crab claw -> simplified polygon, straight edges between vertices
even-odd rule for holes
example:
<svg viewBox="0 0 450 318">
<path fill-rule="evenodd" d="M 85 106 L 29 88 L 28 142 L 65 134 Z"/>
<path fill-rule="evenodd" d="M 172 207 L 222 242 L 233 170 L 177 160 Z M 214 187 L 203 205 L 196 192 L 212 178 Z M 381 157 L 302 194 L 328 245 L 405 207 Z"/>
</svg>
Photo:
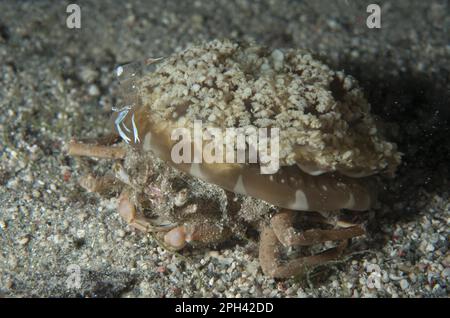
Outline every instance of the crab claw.
<svg viewBox="0 0 450 318">
<path fill-rule="evenodd" d="M 135 220 L 136 216 L 136 210 L 134 204 L 131 203 L 128 193 L 124 192 L 123 191 L 119 198 L 119 202 L 117 208 L 120 215 L 126 222 L 130 224 Z"/>
<path fill-rule="evenodd" d="M 186 244 L 186 230 L 185 226 L 178 226 L 167 232 L 164 236 L 164 242 L 171 247 L 177 250 L 182 249 Z"/>
</svg>

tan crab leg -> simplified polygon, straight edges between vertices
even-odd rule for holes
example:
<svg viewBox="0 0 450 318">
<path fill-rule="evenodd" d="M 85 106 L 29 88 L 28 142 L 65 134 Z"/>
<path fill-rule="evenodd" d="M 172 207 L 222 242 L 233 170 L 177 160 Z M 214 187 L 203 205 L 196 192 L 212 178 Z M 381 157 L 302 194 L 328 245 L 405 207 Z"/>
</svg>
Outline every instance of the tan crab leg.
<svg viewBox="0 0 450 318">
<path fill-rule="evenodd" d="M 307 246 L 320 243 L 327 241 L 333 241 L 344 240 L 365 234 L 364 229 L 357 225 L 341 228 L 328 230 L 318 229 L 313 229 L 300 232 L 296 230 L 293 226 L 294 219 L 298 211 L 286 210 L 282 210 L 272 217 L 271 222 L 271 226 L 278 239 L 285 247 L 292 246 Z"/>
<path fill-rule="evenodd" d="M 85 156 L 98 158 L 111 159 L 122 159 L 125 157 L 126 151 L 124 148 L 118 147 L 98 145 L 79 143 L 81 142 L 71 141 L 68 146 L 68 155 L 75 156 Z"/>
<path fill-rule="evenodd" d="M 299 232 L 293 227 L 294 218 L 298 212 L 289 210 L 283 210 L 271 218 L 271 227 L 264 228 L 261 234 L 259 257 L 262 268 L 264 273 L 273 277 L 280 278 L 285 278 L 297 275 L 303 272 L 307 266 L 311 266 L 318 265 L 340 257 L 348 243 L 348 239 L 357 236 L 364 234 L 365 232 L 360 226 L 347 223 L 335 223 L 339 226 L 340 224 L 343 228 L 339 229 L 327 230 L 316 229 Z M 321 253 L 315 255 L 298 258 L 281 264 L 279 261 L 281 252 L 284 247 L 297 245 L 306 246 L 329 241 L 338 241 L 342 241 L 337 247 L 329 249 Z M 321 222 L 328 223 L 325 218 L 315 218 L 315 220 Z"/>
<path fill-rule="evenodd" d="M 279 261 L 281 252 L 284 247 L 279 241 L 273 230 L 269 227 L 265 227 L 262 231 L 260 241 L 259 257 L 261 266 L 264 274 L 276 278 L 287 278 L 298 275 L 304 272 L 307 267 L 322 264 L 334 259 L 339 258 L 346 247 L 348 243 L 347 240 L 342 241 L 337 247 L 329 249 L 321 253 L 310 256 L 302 257 L 282 263 Z"/>
</svg>

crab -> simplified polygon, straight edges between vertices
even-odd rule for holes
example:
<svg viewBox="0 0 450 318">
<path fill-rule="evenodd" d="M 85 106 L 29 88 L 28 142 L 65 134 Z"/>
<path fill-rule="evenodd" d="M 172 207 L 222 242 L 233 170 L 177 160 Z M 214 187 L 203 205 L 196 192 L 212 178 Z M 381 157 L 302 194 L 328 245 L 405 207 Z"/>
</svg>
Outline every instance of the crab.
<svg viewBox="0 0 450 318">
<path fill-rule="evenodd" d="M 131 227 L 146 233 L 152 233 L 167 249 L 180 250 L 188 245 L 196 247 L 219 244 L 235 236 L 246 237 L 248 228 L 255 227 L 260 233 L 259 258 L 263 272 L 270 277 L 283 278 L 299 275 L 306 269 L 342 257 L 351 239 L 365 234 L 364 226 L 344 217 L 352 211 L 368 211 L 375 200 L 377 175 L 392 176 L 400 162 L 400 154 L 393 143 L 386 141 L 377 127 L 375 118 L 370 114 L 370 107 L 354 79 L 339 72 L 333 71 L 318 58 L 303 50 L 270 50 L 252 43 L 235 43 L 215 40 L 185 50 L 163 59 L 148 59 L 140 63 L 118 68 L 121 84 L 120 98 L 122 107 L 116 108 L 113 119 L 116 130 L 109 136 L 90 142 L 70 141 L 68 155 L 94 157 L 114 160 L 112 172 L 102 177 L 84 176 L 79 183 L 89 191 L 119 195 L 118 213 Z M 173 150 L 179 140 L 173 138 L 173 131 L 180 128 L 191 129 L 197 120 L 202 120 L 207 128 L 279 128 L 279 170 L 269 174 L 262 173 L 260 168 L 268 164 L 259 153 L 256 162 L 180 162 L 173 159 Z M 185 149 L 197 153 L 196 143 L 189 140 Z M 301 251 L 293 258 L 285 255 L 293 247 Z"/>
</svg>

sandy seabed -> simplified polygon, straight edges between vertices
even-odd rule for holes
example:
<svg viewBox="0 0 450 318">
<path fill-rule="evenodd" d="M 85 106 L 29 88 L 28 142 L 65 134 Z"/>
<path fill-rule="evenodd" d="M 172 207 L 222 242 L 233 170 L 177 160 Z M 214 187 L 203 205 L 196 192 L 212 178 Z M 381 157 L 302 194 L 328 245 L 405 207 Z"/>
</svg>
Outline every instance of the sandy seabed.
<svg viewBox="0 0 450 318">
<path fill-rule="evenodd" d="M 381 29 L 369 29 L 366 25 L 368 1 L 135 1 L 126 4 L 118 1 L 78 1 L 81 11 L 81 29 L 67 29 L 66 24 L 68 1 L 7 1 L 0 2 L 0 237 L 0 296 L 163 297 L 195 296 L 212 297 L 448 297 L 450 278 L 449 229 L 450 213 L 449 188 L 450 137 L 449 128 L 450 57 L 448 1 L 379 1 L 382 9 Z M 300 47 L 322 53 L 333 68 L 342 70 L 358 79 L 372 105 L 372 110 L 389 125 L 393 140 L 405 155 L 396 179 L 386 182 L 384 191 L 374 209 L 368 235 L 356 242 L 351 255 L 344 260 L 319 269 L 307 277 L 278 281 L 263 276 L 258 262 L 256 241 L 235 242 L 216 249 L 201 249 L 176 255 L 165 251 L 150 237 L 135 232 L 124 224 L 115 210 L 116 199 L 104 199 L 82 190 L 76 182 L 79 176 L 93 170 L 102 173 L 108 165 L 66 157 L 63 145 L 73 137 L 94 137 L 108 132 L 110 111 L 117 82 L 112 71 L 116 65 L 152 56 L 165 56 L 190 44 L 217 38 L 229 38 L 235 40 L 253 40 L 270 47 Z M 80 269 L 80 286 L 70 285 L 70 270 L 73 266 Z M 373 284 L 370 274 L 376 267 L 378 283 Z"/>
</svg>

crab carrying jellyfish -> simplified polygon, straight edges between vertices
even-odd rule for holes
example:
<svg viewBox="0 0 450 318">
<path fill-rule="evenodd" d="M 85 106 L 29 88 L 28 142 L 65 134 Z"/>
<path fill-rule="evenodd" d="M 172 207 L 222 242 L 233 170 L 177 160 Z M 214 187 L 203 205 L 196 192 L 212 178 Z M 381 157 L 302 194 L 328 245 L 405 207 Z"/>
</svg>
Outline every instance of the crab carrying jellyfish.
<svg viewBox="0 0 450 318">
<path fill-rule="evenodd" d="M 143 169 L 151 161 L 161 161 L 166 168 L 192 180 L 199 179 L 215 187 L 262 202 L 276 212 L 269 221 L 269 212 L 251 217 L 260 227 L 260 261 L 264 273 L 270 276 L 284 278 L 299 274 L 308 266 L 320 264 L 341 256 L 351 238 L 363 235 L 365 231 L 361 225 L 346 222 L 336 217 L 340 210 L 364 211 L 369 209 L 374 201 L 375 175 L 382 174 L 392 176 L 400 162 L 400 155 L 394 144 L 386 141 L 377 128 L 376 120 L 370 113 L 370 108 L 355 80 L 341 72 L 336 72 L 304 50 L 272 50 L 253 44 L 214 40 L 185 50 L 162 59 L 151 59 L 118 70 L 119 79 L 123 78 L 121 85 L 122 100 L 114 115 L 115 132 L 109 137 L 100 139 L 94 143 L 70 142 L 68 154 L 114 159 L 120 163 L 114 165 L 116 178 L 83 178 L 83 185 L 90 190 L 99 192 L 119 185 L 124 189 L 120 197 L 118 208 L 120 215 L 132 226 L 145 232 L 154 231 L 163 233 L 164 242 L 170 247 L 181 250 L 187 243 L 216 243 L 227 239 L 234 233 L 232 224 L 250 218 L 244 208 L 234 220 L 219 217 L 213 213 L 191 212 L 186 220 L 181 217 L 186 209 L 170 200 L 171 205 L 152 205 L 158 215 L 168 222 L 156 224 L 138 210 L 148 203 L 154 194 L 149 188 L 154 188 Z M 279 128 L 280 152 L 280 168 L 276 174 L 261 174 L 260 163 L 175 163 L 169 154 L 176 141 L 171 139 L 171 132 L 179 127 L 190 128 L 197 119 L 209 126 L 225 129 L 232 127 Z M 334 240 L 337 245 L 324 251 L 284 261 L 281 256 L 284 248 L 294 246 L 307 247 Z M 299 215 L 321 226 L 301 231 L 295 225 Z M 172 210 L 172 214 L 165 213 L 164 209 Z M 114 146 L 121 138 L 123 143 Z M 159 174 L 154 169 L 152 175 Z"/>
</svg>

